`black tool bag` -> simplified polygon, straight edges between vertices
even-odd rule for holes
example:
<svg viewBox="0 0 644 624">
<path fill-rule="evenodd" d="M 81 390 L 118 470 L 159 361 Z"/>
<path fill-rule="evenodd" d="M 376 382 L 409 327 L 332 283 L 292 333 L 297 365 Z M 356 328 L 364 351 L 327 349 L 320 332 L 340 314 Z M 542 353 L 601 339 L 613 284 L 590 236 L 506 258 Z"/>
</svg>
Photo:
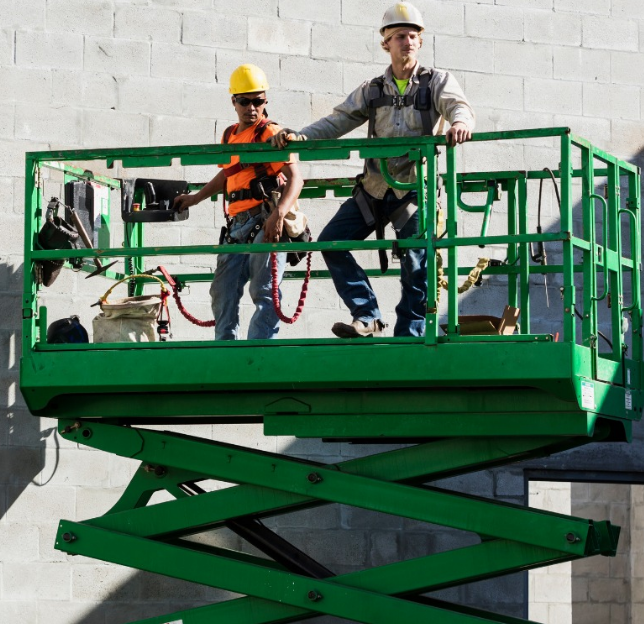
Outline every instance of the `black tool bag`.
<svg viewBox="0 0 644 624">
<path fill-rule="evenodd" d="M 71 343 L 80 344 L 89 342 L 88 334 L 86 330 L 81 324 L 78 316 L 74 315 L 73 316 L 55 321 L 49 325 L 47 332 L 47 343 L 52 344 L 60 344 Z"/>
<path fill-rule="evenodd" d="M 304 230 L 299 236 L 293 238 L 284 233 L 282 240 L 284 242 L 310 242 L 312 239 L 312 234 L 308 226 Z M 295 266 L 301 262 L 306 257 L 307 253 L 306 251 L 293 251 L 287 253 L 287 261 L 291 266 Z"/>
<path fill-rule="evenodd" d="M 76 229 L 61 217 L 56 214 L 58 207 L 62 205 L 56 197 L 52 197 L 48 205 L 45 222 L 38 235 L 37 244 L 38 248 L 44 250 L 71 249 L 78 249 L 82 247 L 79 235 Z M 38 283 L 47 286 L 52 285 L 63 267 L 64 260 L 42 260 L 35 263 L 35 270 Z M 72 259 L 72 264 L 77 270 L 82 264 L 82 259 Z"/>
<path fill-rule="evenodd" d="M 180 212 L 174 208 L 174 201 L 177 196 L 190 193 L 187 181 L 163 180 L 142 178 L 122 180 L 122 202 L 121 211 L 123 220 L 127 222 L 151 222 L 182 221 L 189 218 L 189 209 Z"/>
</svg>

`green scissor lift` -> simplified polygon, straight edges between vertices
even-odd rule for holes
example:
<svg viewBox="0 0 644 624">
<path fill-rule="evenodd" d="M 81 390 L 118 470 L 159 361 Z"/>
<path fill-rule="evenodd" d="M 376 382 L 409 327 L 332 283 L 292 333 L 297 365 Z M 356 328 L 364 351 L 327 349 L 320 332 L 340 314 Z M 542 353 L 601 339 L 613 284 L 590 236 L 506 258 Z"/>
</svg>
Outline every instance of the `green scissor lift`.
<svg viewBox="0 0 644 624">
<path fill-rule="evenodd" d="M 138 271 L 158 256 L 221 254 L 220 246 L 145 247 L 142 225 L 135 226 L 130 248 L 40 251 L 34 243 L 44 214 L 40 172 L 47 167 L 64 170 L 66 179 L 84 179 L 92 174 L 69 163 L 95 161 L 124 167 L 169 167 L 176 158 L 183 165 L 216 165 L 239 153 L 242 163 L 286 159 L 269 145 L 217 145 L 27 153 L 26 228 L 21 389 L 33 415 L 59 418 L 59 433 L 69 440 L 142 462 L 118 503 L 104 515 L 82 522 L 61 521 L 55 548 L 246 595 L 216 604 L 143 620 L 146 624 L 269 623 L 300 621 L 324 613 L 370 624 L 432 621 L 447 624 L 520 621 L 423 596 L 436 590 L 593 555 L 614 556 L 620 529 L 606 521 L 576 518 L 439 489 L 427 482 L 540 457 L 589 443 L 630 440 L 632 422 L 640 419 L 643 402 L 639 169 L 596 148 L 564 128 L 476 134 L 472 142 L 538 140 L 561 148 L 552 170 L 457 173 L 456 150 L 446 146 L 446 172 L 439 176 L 436 146 L 445 144 L 442 138 L 358 139 L 296 143 L 288 148 L 302 161 L 345 160 L 352 154 L 383 160 L 407 154 L 417 164 L 418 182 L 398 187 L 417 190 L 422 236 L 399 242 L 400 249 L 426 248 L 429 297 L 424 338 L 308 339 L 218 343 L 211 340 L 112 344 L 46 344 L 47 315 L 30 269 L 40 259 L 84 258 L 92 271 L 92 259 L 132 258 Z M 338 576 L 267 528 L 261 520 L 334 502 L 476 533 L 481 543 Z M 405 443 L 401 448 L 329 465 L 144 427 L 146 424 L 262 423 L 265 435 L 285 435 L 334 441 Z M 459 318 L 458 284 L 471 270 L 461 258 L 484 245 L 502 247 L 507 258 L 484 271 L 520 313 L 520 324 L 513 335 L 467 335 Z M 527 190 L 552 175 L 560 191 L 559 227 L 549 231 L 531 231 L 527 218 L 537 210 Z M 225 526 L 238 533 L 266 555 L 262 557 L 191 542 L 185 537 Z M 544 276 L 558 289 L 556 329 L 534 331 L 530 308 L 543 299 Z M 303 197 L 349 196 L 350 180 L 307 180 Z M 392 248 L 392 240 L 297 244 L 301 250 Z M 467 211 L 483 213 L 480 234 L 464 237 L 463 216 Z M 443 183 L 446 233 L 437 237 L 436 206 L 440 177 Z M 287 249 L 284 244 L 236 245 L 226 253 L 264 252 Z M 448 291 L 439 306 L 436 250 L 441 251 Z M 551 262 L 531 263 L 531 245 L 546 244 Z M 495 234 L 487 233 L 493 205 L 502 192 L 507 205 L 493 216 Z M 237 485 L 207 492 L 198 483 L 213 479 Z M 211 274 L 176 275 L 181 283 L 210 280 Z M 174 500 L 149 505 L 154 492 L 165 490 Z M 118 188 L 120 181 L 96 176 L 95 180 Z M 137 278 L 137 291 L 142 293 L 148 278 Z M 468 193 L 487 198 L 478 206 Z"/>
</svg>

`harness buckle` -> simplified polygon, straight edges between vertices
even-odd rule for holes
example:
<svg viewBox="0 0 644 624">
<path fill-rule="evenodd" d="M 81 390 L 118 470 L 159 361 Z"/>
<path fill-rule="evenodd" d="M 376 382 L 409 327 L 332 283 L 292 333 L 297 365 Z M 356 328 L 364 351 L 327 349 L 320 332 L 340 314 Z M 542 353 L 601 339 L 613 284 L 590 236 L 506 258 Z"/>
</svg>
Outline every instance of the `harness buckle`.
<svg viewBox="0 0 644 624">
<path fill-rule="evenodd" d="M 395 108 L 399 109 L 403 108 L 406 104 L 406 100 L 405 96 L 401 95 L 394 95 L 393 98 L 393 104 L 392 104 Z"/>
</svg>

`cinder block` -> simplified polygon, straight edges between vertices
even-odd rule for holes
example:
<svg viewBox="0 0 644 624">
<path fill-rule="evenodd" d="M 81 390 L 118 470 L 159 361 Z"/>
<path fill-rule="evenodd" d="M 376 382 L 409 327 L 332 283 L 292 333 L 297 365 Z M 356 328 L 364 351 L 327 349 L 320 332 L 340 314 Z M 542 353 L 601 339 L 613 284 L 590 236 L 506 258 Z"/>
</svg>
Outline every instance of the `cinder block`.
<svg viewBox="0 0 644 624">
<path fill-rule="evenodd" d="M 467 73 L 465 79 L 464 90 L 470 102 L 475 102 L 476 106 L 487 107 L 503 110 L 510 109 L 522 111 L 524 107 L 523 96 L 523 79 L 519 77 Z"/>
<path fill-rule="evenodd" d="M 400 542 L 401 536 L 399 531 L 372 531 L 371 536 L 370 559 L 371 564 L 375 566 L 385 565 L 397 562 L 401 559 L 400 548 Z M 371 529 L 374 527 L 368 527 Z"/>
<path fill-rule="evenodd" d="M 235 115 L 228 88 L 221 85 L 201 83 L 189 83 L 184 85 L 183 90 L 183 113 L 186 117 L 195 118 L 204 118 L 209 120 L 233 118 Z M 212 141 L 214 134 L 212 134 L 208 137 L 204 137 L 203 141 Z M 225 128 L 229 124 L 224 124 Z"/>
<path fill-rule="evenodd" d="M 515 75 L 525 77 L 531 77 L 548 78 L 552 76 L 553 68 L 553 51 L 549 46 L 537 45 L 524 42 L 512 42 L 496 41 L 494 51 L 494 71 L 497 73 Z"/>
<path fill-rule="evenodd" d="M 128 112 L 135 112 L 141 114 L 171 114 L 180 113 L 182 109 L 182 93 L 180 87 L 173 81 L 168 79 L 135 77 L 120 77 L 118 86 L 119 94 L 119 109 Z"/>
<path fill-rule="evenodd" d="M 152 46 L 151 75 L 155 77 L 165 77 L 186 80 L 191 80 L 207 82 L 214 81 L 216 73 L 216 55 L 213 49 L 201 47 L 159 43 L 155 42 Z"/>
<path fill-rule="evenodd" d="M 611 61 L 610 52 L 599 50 L 590 50 L 583 48 L 561 47 L 554 49 L 554 78 L 566 80 L 581 80 L 585 82 L 597 82 L 606 83 L 610 82 L 611 72 Z"/>
<path fill-rule="evenodd" d="M 187 44 L 220 48 L 229 48 L 239 51 L 246 47 L 247 37 L 247 18 L 236 14 L 201 13 L 193 12 L 183 14 L 183 24 L 182 43 Z"/>
<path fill-rule="evenodd" d="M 403 518 L 389 514 L 379 513 L 369 510 L 347 506 L 341 507 L 342 521 L 342 527 L 350 529 L 357 529 L 368 530 L 376 528 L 389 532 L 395 532 L 403 529 Z"/>
<path fill-rule="evenodd" d="M 39 535 L 37 527 L 24 521 L 16 523 L 3 524 L 0 533 L 0 547 L 2 554 L 3 564 L 16 562 L 23 563 L 28 563 L 39 560 Z"/>
<path fill-rule="evenodd" d="M 271 19 L 257 17 L 250 17 L 248 21 L 248 49 L 254 51 L 302 56 L 308 56 L 311 48 L 311 24 L 295 20 Z"/>
<path fill-rule="evenodd" d="M 70 582 L 71 572 L 69 566 L 62 564 L 38 562 L 34 563 L 3 563 L 3 601 L 21 601 L 26 600 L 30 601 L 47 600 L 63 601 L 70 599 Z"/>
<path fill-rule="evenodd" d="M 570 126 L 574 133 L 586 137 L 595 145 L 603 149 L 610 149 L 611 133 L 611 123 L 609 119 L 566 115 L 555 115 L 552 120 L 556 127 Z"/>
<path fill-rule="evenodd" d="M 494 59 L 494 45 L 492 41 L 488 41 L 466 38 L 438 36 L 435 39 L 435 63 L 438 68 L 451 70 L 460 69 L 468 71 L 475 71 L 488 72 L 490 67 L 493 67 Z"/>
<path fill-rule="evenodd" d="M 74 146 L 80 143 L 81 118 L 80 111 L 71 107 L 55 108 L 45 106 L 24 104 L 20 106 L 16 112 L 16 138 L 20 139 L 49 141 Z"/>
<path fill-rule="evenodd" d="M 7 66 L 13 64 L 14 54 L 14 31 L 4 28 L 0 30 L 0 66 Z"/>
<path fill-rule="evenodd" d="M 280 18 L 296 20 L 302 20 L 318 22 L 339 23 L 341 19 L 341 0 L 328 0 L 323 3 L 302 3 L 301 0 L 280 0 L 279 5 L 279 14 Z"/>
<path fill-rule="evenodd" d="M 325 565 L 329 566 L 331 570 L 335 571 L 334 565 L 364 566 L 367 562 L 369 545 L 366 534 L 361 531 L 337 530 L 331 530 L 312 532 L 305 529 L 303 530 L 290 529 L 279 532 L 284 538 L 293 543 L 314 559 Z"/>
<path fill-rule="evenodd" d="M 142 115 L 126 113 L 118 111 L 107 111 L 85 110 L 82 118 L 83 130 L 83 145 L 87 147 L 118 147 L 127 146 L 132 147 L 149 145 L 149 119 Z"/>
<path fill-rule="evenodd" d="M 117 107 L 118 102 L 118 79 L 112 75 L 103 73 L 95 74 L 85 72 L 82 74 L 81 95 L 81 103 L 85 106 L 92 108 L 104 110 Z"/>
<path fill-rule="evenodd" d="M 77 603 L 69 602 L 65 603 L 60 601 L 55 602 L 51 601 L 42 601 L 38 603 L 38 613 L 39 621 L 45 621 L 49 624 L 68 624 L 71 622 L 83 622 L 83 624 L 104 624 L 105 620 L 104 606 L 96 602 L 89 602 Z"/>
<path fill-rule="evenodd" d="M 543 112 L 557 111 L 561 114 L 575 114 L 580 115 L 582 111 L 582 84 L 578 82 L 569 82 L 535 79 L 526 79 L 525 84 L 525 109 Z"/>
<path fill-rule="evenodd" d="M 386 9 L 392 4 L 387 0 L 376 0 L 369 3 L 369 10 L 366 12 L 364 3 L 359 0 L 343 0 L 341 10 L 341 15 L 342 23 L 363 26 L 369 26 L 375 28 L 379 28 L 382 22 L 382 17 Z M 422 11 L 419 3 L 417 1 L 415 5 Z"/>
<path fill-rule="evenodd" d="M 523 37 L 523 12 L 520 8 L 481 5 L 474 4 L 465 6 L 465 34 L 471 37 L 521 41 Z"/>
<path fill-rule="evenodd" d="M 269 102 L 266 109 L 269 113 L 269 117 L 284 127 L 288 127 L 297 129 L 303 127 L 312 121 L 311 112 L 311 96 L 309 92 L 298 91 L 271 90 L 268 95 Z"/>
<path fill-rule="evenodd" d="M 126 6 L 116 6 L 114 21 L 114 34 L 116 38 L 136 40 L 140 39 L 149 40 L 159 40 L 165 42 L 179 42 L 181 35 L 182 14 L 178 11 L 164 9 L 156 7 L 152 8 L 145 6 Z M 194 13 L 186 13 L 185 17 L 192 16 Z M 182 8 L 186 8 L 182 2 Z"/>
<path fill-rule="evenodd" d="M 0 14 L 2 17 L 2 28 L 26 30 L 24 31 L 37 30 L 42 31 L 45 27 L 45 14 L 46 0 L 0 0 Z"/>
<path fill-rule="evenodd" d="M 64 32 L 58 33 L 26 32 L 18 30 L 16 34 L 15 51 L 16 65 L 26 67 L 81 69 L 83 65 L 83 35 Z"/>
<path fill-rule="evenodd" d="M 644 5 L 638 0 L 612 0 L 611 8 L 612 14 L 615 17 L 627 19 L 644 19 Z"/>
<path fill-rule="evenodd" d="M 534 588 L 533 599 L 535 602 L 548 603 L 570 603 L 571 595 L 571 582 L 569 570 L 567 575 L 563 573 L 559 574 L 549 574 L 535 575 L 534 580 Z M 571 564 L 564 564 L 569 566 Z"/>
<path fill-rule="evenodd" d="M 37 622 L 38 612 L 37 603 L 33 601 L 14 601 L 4 600 L 0 602 L 0 620 L 4 622 L 10 622 L 13 624 L 33 624 Z M 2 570 L 0 570 L 0 580 L 3 578 Z"/>
<path fill-rule="evenodd" d="M 598 48 L 625 51 L 638 51 L 639 47 L 639 33 L 638 24 L 631 20 L 611 18 L 610 20 L 599 16 L 585 16 L 583 19 L 583 43 L 584 47 L 593 48 Z"/>
<path fill-rule="evenodd" d="M 84 35 L 105 36 L 111 36 L 113 23 L 113 5 L 109 0 L 47 0 L 47 31 L 66 33 L 72 33 Z"/>
<path fill-rule="evenodd" d="M 181 4 L 182 10 L 199 10 L 210 9 L 212 8 L 213 0 L 182 0 Z M 152 0 L 152 5 L 165 6 L 175 8 L 177 4 L 176 0 Z M 145 0 L 137 0 L 128 3 L 133 4 L 138 4 L 143 5 L 150 4 Z M 116 0 L 116 2 L 123 2 L 127 3 L 129 0 Z"/>
<path fill-rule="evenodd" d="M 324 24 L 317 24 L 312 26 L 312 48 L 311 53 L 313 58 L 325 58 L 344 61 L 371 62 L 374 52 L 373 29 L 354 26 L 343 26 Z"/>
<path fill-rule="evenodd" d="M 342 77 L 341 64 L 333 61 L 317 60 L 294 56 L 284 58 L 282 62 L 282 76 L 281 83 L 283 88 L 305 91 L 318 91 L 336 93 L 342 93 Z"/>
<path fill-rule="evenodd" d="M 613 52 L 611 56 L 612 82 L 617 83 L 634 85 L 640 87 L 644 82 L 644 65 L 641 61 L 641 54 L 621 52 Z"/>
<path fill-rule="evenodd" d="M 127 568 L 110 565 L 85 564 L 87 565 L 74 565 L 71 569 L 71 596 L 74 601 L 86 601 L 90 600 L 101 602 L 109 600 L 134 600 L 140 597 L 139 583 L 135 582 L 138 573 Z"/>
<path fill-rule="evenodd" d="M 84 70 L 94 72 L 106 72 L 115 75 L 150 75 L 150 44 L 147 42 L 101 38 L 86 37 L 84 48 Z"/>
<path fill-rule="evenodd" d="M 612 148 L 615 155 L 621 158 L 628 160 L 638 157 L 641 152 L 641 146 L 644 145 L 644 125 L 640 122 L 621 120 L 612 120 Z"/>
<path fill-rule="evenodd" d="M 582 39 L 582 26 L 581 16 L 577 15 L 541 10 L 526 10 L 524 14 L 524 36 L 526 41 L 540 43 L 546 43 L 558 45 L 565 45 L 580 46 Z"/>
<path fill-rule="evenodd" d="M 313 532 L 321 530 L 334 529 L 339 528 L 340 520 L 340 510 L 341 506 L 333 504 L 312 509 L 278 516 L 274 520 L 276 527 L 280 529 L 295 528 L 307 529 Z"/>
<path fill-rule="evenodd" d="M 0 105 L 0 139 L 12 139 L 14 136 L 15 112 L 15 106 L 12 104 Z M 10 208 L 13 204 L 9 203 L 8 204 L 0 205 L 0 211 L 4 212 Z"/>
<path fill-rule="evenodd" d="M 536 9 L 552 9 L 553 5 L 553 0 L 496 0 L 495 4 L 500 5 L 506 5 L 523 8 Z"/>
<path fill-rule="evenodd" d="M 211 143 L 213 138 L 214 123 L 210 120 L 198 118 L 194 119 L 179 117 L 157 116 L 151 119 L 150 142 L 154 145 L 178 145 Z M 186 244 L 201 244 L 195 242 Z"/>
<path fill-rule="evenodd" d="M 13 102 L 23 102 L 32 103 L 34 100 L 34 94 L 43 94 L 42 104 L 49 103 L 52 82 L 51 77 L 51 72 L 47 70 L 24 68 L 8 67 L 0 68 L 0 84 L 4 87 L 0 91 L 0 101 Z"/>
<path fill-rule="evenodd" d="M 238 0 L 235 3 L 235 12 L 240 15 L 248 15 L 266 17 L 278 17 L 278 0 Z M 229 0 L 214 0 L 214 11 L 218 14 L 226 14 L 230 12 L 230 5 Z"/>
<path fill-rule="evenodd" d="M 581 5 L 573 0 L 554 0 L 554 10 L 557 12 L 568 12 L 590 14 L 596 14 L 606 16 L 608 16 L 611 10 L 611 0 L 588 0 Z"/>
</svg>

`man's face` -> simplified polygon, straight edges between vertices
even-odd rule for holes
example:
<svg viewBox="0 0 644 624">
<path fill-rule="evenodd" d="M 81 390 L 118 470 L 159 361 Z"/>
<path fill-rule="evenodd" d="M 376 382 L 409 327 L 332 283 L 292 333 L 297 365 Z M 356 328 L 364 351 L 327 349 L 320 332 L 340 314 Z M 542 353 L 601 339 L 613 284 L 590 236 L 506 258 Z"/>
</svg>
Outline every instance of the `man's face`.
<svg viewBox="0 0 644 624">
<path fill-rule="evenodd" d="M 418 31 L 412 28 L 403 28 L 394 34 L 386 43 L 387 48 L 391 55 L 393 61 L 404 61 L 410 58 L 415 59 L 422 44 L 422 40 Z"/>
<path fill-rule="evenodd" d="M 252 125 L 259 120 L 262 116 L 267 103 L 266 92 L 249 93 L 237 94 L 232 97 L 232 101 L 240 122 L 244 124 Z"/>
</svg>

